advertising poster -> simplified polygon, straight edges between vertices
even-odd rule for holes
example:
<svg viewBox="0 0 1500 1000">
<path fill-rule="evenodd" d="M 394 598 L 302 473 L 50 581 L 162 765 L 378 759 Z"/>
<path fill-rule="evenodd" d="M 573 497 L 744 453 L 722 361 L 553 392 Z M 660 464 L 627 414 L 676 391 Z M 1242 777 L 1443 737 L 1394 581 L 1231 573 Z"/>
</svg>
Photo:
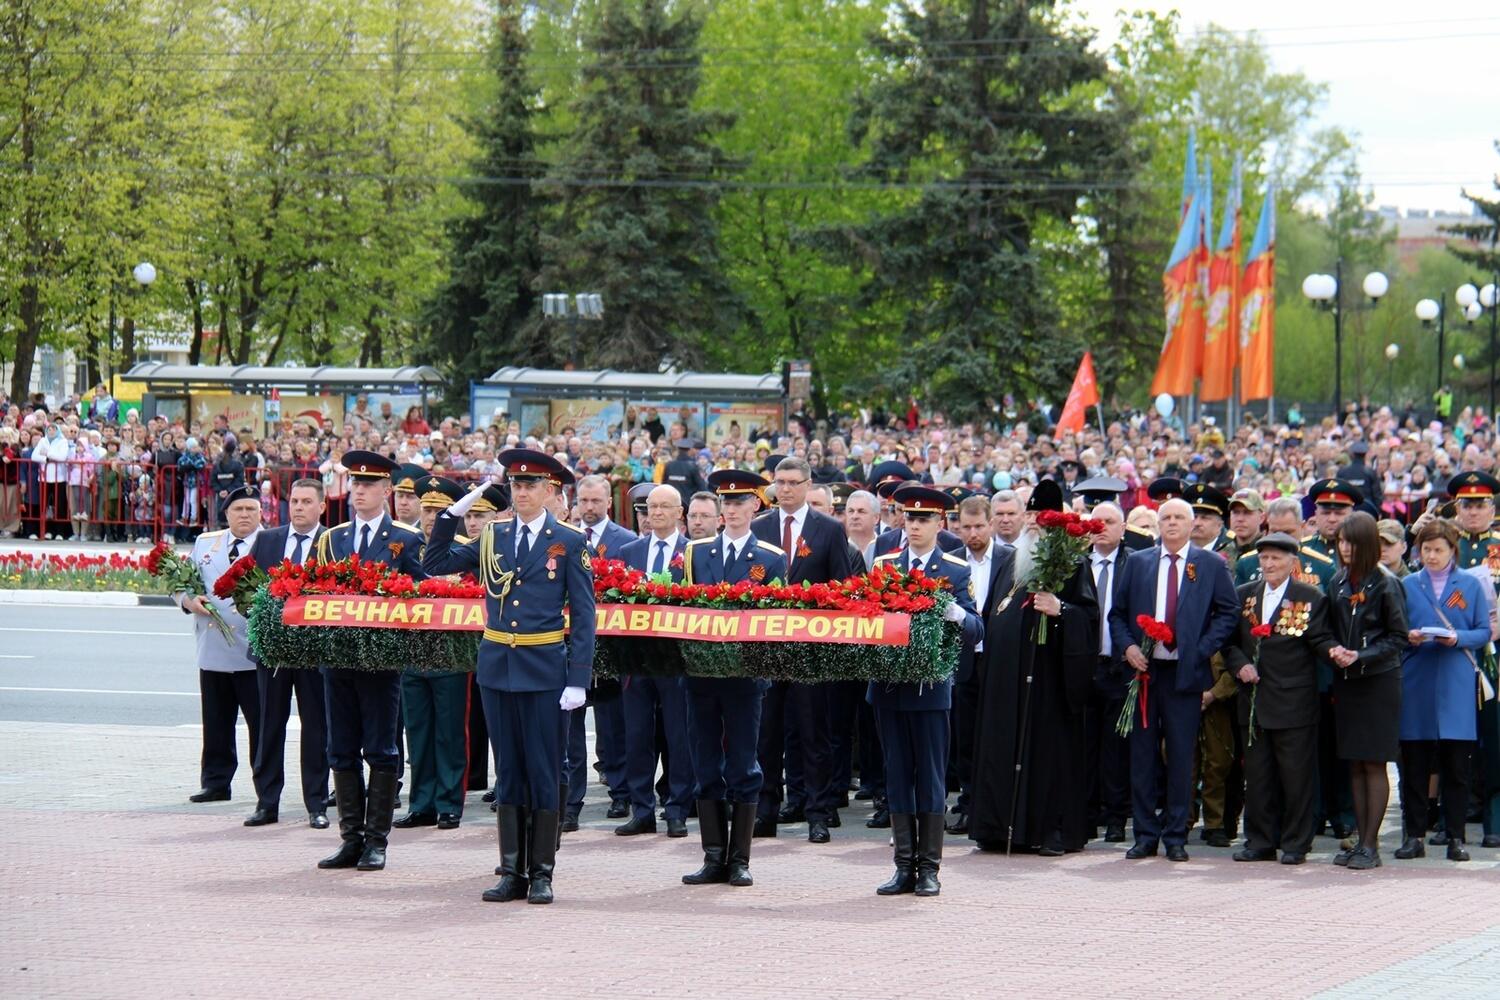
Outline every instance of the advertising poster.
<svg viewBox="0 0 1500 1000">
<path fill-rule="evenodd" d="M 782 425 L 782 409 L 779 404 L 770 402 L 732 402 L 712 403 L 708 404 L 708 428 L 705 440 L 710 447 L 715 447 L 736 438 L 741 442 L 748 441 L 753 432 L 760 428 L 780 429 Z"/>
<path fill-rule="evenodd" d="M 602 441 L 608 440 L 612 429 L 617 433 L 624 414 L 624 404 L 617 399 L 552 399 L 550 411 L 550 427 L 552 433 L 557 434 L 570 426 L 579 437 Z"/>
<path fill-rule="evenodd" d="M 340 396 L 311 396 L 280 393 L 281 420 L 304 421 L 314 419 L 320 422 L 331 421 L 333 432 L 341 431 L 344 420 L 344 409 Z"/>
<path fill-rule="evenodd" d="M 535 402 L 529 401 L 523 401 L 520 406 L 520 420 L 522 437 L 535 436 L 541 437 L 548 434 L 550 425 L 549 415 L 550 411 L 550 403 L 544 400 Z"/>
<path fill-rule="evenodd" d="M 391 411 L 398 421 L 404 420 L 407 411 L 413 406 L 421 407 L 421 395 L 415 388 L 410 392 L 372 392 L 350 393 L 344 395 L 341 409 L 345 414 L 355 412 L 359 396 L 365 396 L 367 401 L 366 411 L 372 415 L 380 414 L 382 402 L 391 402 Z"/>
<path fill-rule="evenodd" d="M 477 430 L 489 427 L 511 412 L 511 399 L 508 387 L 470 382 L 470 406 L 471 426 Z"/>
<path fill-rule="evenodd" d="M 221 415 L 227 417 L 229 429 L 237 434 L 244 428 L 249 428 L 257 437 L 263 430 L 264 398 L 259 395 L 220 393 L 194 393 L 191 397 L 191 421 L 196 433 L 203 434 L 212 429 L 214 417 Z"/>
<path fill-rule="evenodd" d="M 664 429 L 664 433 L 669 434 L 672 423 L 681 422 L 685 425 L 687 437 L 703 439 L 705 435 L 705 404 L 698 402 L 664 401 L 642 400 L 628 403 L 637 412 L 637 425 L 649 419 L 650 410 L 655 409 Z"/>
</svg>

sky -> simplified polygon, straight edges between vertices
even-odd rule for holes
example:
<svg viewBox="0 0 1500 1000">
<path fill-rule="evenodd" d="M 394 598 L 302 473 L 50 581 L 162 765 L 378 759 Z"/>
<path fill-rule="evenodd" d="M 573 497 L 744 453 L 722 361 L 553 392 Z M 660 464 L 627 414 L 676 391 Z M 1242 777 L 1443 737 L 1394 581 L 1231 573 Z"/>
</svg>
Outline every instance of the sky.
<svg viewBox="0 0 1500 1000">
<path fill-rule="evenodd" d="M 1355 136 L 1360 149 L 1359 166 L 1377 206 L 1469 212 L 1462 188 L 1493 198 L 1500 157 L 1493 143 L 1500 138 L 1500 3 L 1495 0 L 1426 0 L 1418 5 L 1381 0 L 1258 0 L 1252 3 L 1199 0 L 1158 3 L 1151 0 L 1074 0 L 1072 8 L 1098 30 L 1102 44 L 1115 40 L 1118 9 L 1178 10 L 1184 33 L 1215 23 L 1235 31 L 1257 31 L 1265 42 L 1278 72 L 1299 72 L 1329 88 L 1319 125 L 1336 125 Z"/>
</svg>

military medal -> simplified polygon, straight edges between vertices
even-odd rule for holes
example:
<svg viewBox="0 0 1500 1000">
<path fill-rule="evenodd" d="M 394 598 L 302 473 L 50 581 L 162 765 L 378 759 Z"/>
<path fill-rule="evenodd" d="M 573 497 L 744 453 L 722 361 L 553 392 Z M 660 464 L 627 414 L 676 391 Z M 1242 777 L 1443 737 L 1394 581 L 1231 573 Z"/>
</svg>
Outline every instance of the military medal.
<svg viewBox="0 0 1500 1000">
<path fill-rule="evenodd" d="M 561 542 L 548 547 L 547 554 L 546 568 L 548 572 L 548 579 L 556 579 L 557 557 L 566 555 L 566 548 Z"/>
</svg>

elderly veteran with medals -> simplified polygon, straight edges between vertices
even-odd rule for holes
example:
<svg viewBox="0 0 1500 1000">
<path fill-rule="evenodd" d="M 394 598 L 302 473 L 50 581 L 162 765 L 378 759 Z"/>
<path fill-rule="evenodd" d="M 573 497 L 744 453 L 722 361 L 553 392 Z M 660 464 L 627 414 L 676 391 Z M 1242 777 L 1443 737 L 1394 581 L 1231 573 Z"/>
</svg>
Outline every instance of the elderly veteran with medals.
<svg viewBox="0 0 1500 1000">
<path fill-rule="evenodd" d="M 459 523 L 480 492 L 471 492 L 437 517 L 424 557 L 424 568 L 429 574 L 473 573 L 486 590 L 486 626 L 478 660 L 478 681 L 497 764 L 497 822 L 502 878 L 482 899 L 500 902 L 524 899 L 537 905 L 553 902 L 552 880 L 559 834 L 559 791 L 562 763 L 563 713 L 582 707 L 591 675 L 595 622 L 592 563 L 584 533 L 558 520 L 546 509 L 566 471 L 546 453 L 512 448 L 498 456 L 508 478 L 515 519 L 488 524 L 479 538 L 465 544 L 453 544 Z M 570 642 L 564 643 L 564 607 L 570 614 Z"/>
<path fill-rule="evenodd" d="M 319 862 L 320 869 L 357 867 L 363 871 L 383 869 L 397 793 L 399 753 L 397 733 L 401 691 L 399 671 L 365 671 L 328 666 L 323 668 L 328 722 L 328 743 L 342 843 L 339 851 Z M 419 580 L 424 576 L 419 558 L 423 540 L 416 530 L 394 522 L 387 511 L 395 462 L 372 451 L 346 451 L 343 461 L 350 474 L 350 510 L 354 518 L 321 534 L 315 549 L 316 562 L 338 561 L 357 555 L 363 562 L 379 562 Z M 370 766 L 368 791 L 363 780 L 362 760 Z"/>
<path fill-rule="evenodd" d="M 942 855 L 952 678 L 936 683 L 869 683 L 866 698 L 872 706 L 882 752 L 894 848 L 895 874 L 875 891 L 880 895 L 915 894 L 921 896 L 939 895 L 938 873 Z M 942 579 L 955 600 L 945 610 L 945 619 L 962 626 L 962 640 L 970 649 L 983 638 L 983 626 L 972 599 L 969 568 L 966 560 L 942 551 L 936 544 L 944 513 L 956 506 L 952 497 L 943 491 L 921 486 L 903 486 L 892 495 L 903 514 L 908 543 L 901 551 L 876 558 L 875 565 Z"/>
</svg>

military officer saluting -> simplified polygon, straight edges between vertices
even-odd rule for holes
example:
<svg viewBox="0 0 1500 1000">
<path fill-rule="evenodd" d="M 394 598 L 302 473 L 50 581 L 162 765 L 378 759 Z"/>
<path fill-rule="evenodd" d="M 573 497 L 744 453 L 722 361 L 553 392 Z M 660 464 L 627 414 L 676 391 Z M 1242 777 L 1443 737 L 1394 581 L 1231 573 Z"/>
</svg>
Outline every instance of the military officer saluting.
<svg viewBox="0 0 1500 1000">
<path fill-rule="evenodd" d="M 582 707 L 591 676 L 595 623 L 592 563 L 584 533 L 558 520 L 548 509 L 567 473 L 557 461 L 543 452 L 511 448 L 497 458 L 506 469 L 515 517 L 511 521 L 488 524 L 479 538 L 466 544 L 452 544 L 463 515 L 480 494 L 471 492 L 437 517 L 424 556 L 424 570 L 433 575 L 468 572 L 479 577 L 486 591 L 486 627 L 479 651 L 477 678 L 497 762 L 497 824 L 501 862 L 499 883 L 483 893 L 484 901 L 550 903 L 559 831 L 559 789 L 562 761 L 563 713 Z M 564 608 L 569 610 L 569 642 L 564 642 Z"/>
<path fill-rule="evenodd" d="M 323 668 L 328 722 L 328 743 L 342 843 L 339 851 L 319 862 L 319 868 L 383 869 L 396 798 L 399 757 L 397 734 L 400 703 L 400 672 L 346 669 L 331 665 Z M 418 531 L 394 522 L 386 510 L 396 463 L 373 451 L 351 450 L 342 458 L 351 478 L 349 500 L 352 519 L 320 535 L 314 554 L 318 562 L 338 561 L 357 555 L 364 562 L 379 562 L 419 580 L 424 576 L 419 558 L 423 540 Z M 362 759 L 370 768 L 368 791 L 363 780 Z"/>
<path fill-rule="evenodd" d="M 937 876 L 941 864 L 952 682 L 950 678 L 938 683 L 869 683 L 866 697 L 873 709 L 882 750 L 894 848 L 895 874 L 875 891 L 883 896 L 913 892 L 922 896 L 937 896 L 940 888 Z M 876 557 L 875 564 L 943 579 L 954 600 L 945 611 L 945 620 L 961 624 L 963 642 L 971 649 L 982 637 L 982 624 L 972 600 L 968 561 L 940 550 L 936 538 L 946 512 L 954 506 L 951 496 L 930 487 L 908 485 L 897 490 L 892 498 L 902 509 L 908 544 L 899 552 Z"/>
<path fill-rule="evenodd" d="M 760 721 L 764 694 L 770 683 L 756 678 L 713 678 L 686 676 L 688 734 L 698 795 L 697 807 L 704 862 L 699 870 L 681 877 L 685 885 L 728 883 L 734 886 L 752 886 L 749 863 L 752 838 L 764 775 L 758 759 Z M 751 521 L 759 509 L 759 492 L 770 484 L 762 477 L 747 471 L 730 469 L 714 471 L 707 479 L 722 503 L 723 533 L 689 541 L 684 552 L 684 582 L 688 584 L 763 583 L 787 579 L 787 563 L 782 549 L 753 535 Z"/>
<path fill-rule="evenodd" d="M 443 830 L 459 827 L 464 804 L 467 759 L 466 730 L 469 679 L 467 673 L 458 671 L 428 672 L 414 666 L 403 673 L 401 713 L 405 731 L 410 774 L 409 813 L 392 824 L 398 828 L 436 826 Z M 466 493 L 460 485 L 440 476 L 424 475 L 414 486 L 421 505 L 421 529 L 429 538 L 437 516 Z"/>
</svg>

